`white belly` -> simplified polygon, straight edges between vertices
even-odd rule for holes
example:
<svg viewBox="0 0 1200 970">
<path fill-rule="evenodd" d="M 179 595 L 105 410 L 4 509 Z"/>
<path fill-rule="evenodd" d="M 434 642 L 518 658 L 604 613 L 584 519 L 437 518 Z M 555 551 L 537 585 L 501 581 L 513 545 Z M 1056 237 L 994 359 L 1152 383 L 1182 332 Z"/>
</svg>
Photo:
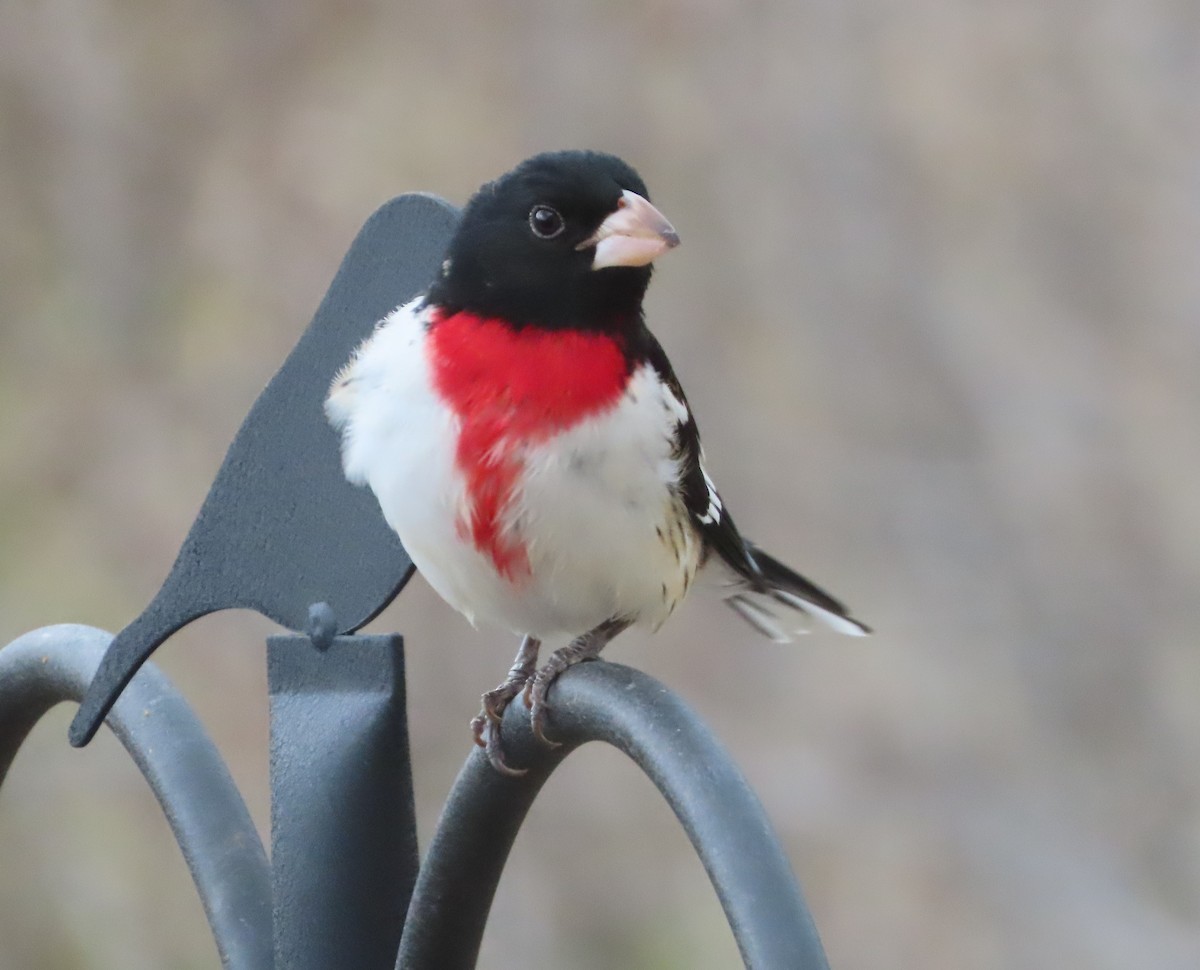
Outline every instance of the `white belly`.
<svg viewBox="0 0 1200 970">
<path fill-rule="evenodd" d="M 501 575 L 491 557 L 477 549 L 461 525 L 469 513 L 469 498 L 454 456 L 458 417 L 433 393 L 423 350 L 424 328 L 411 312 L 401 309 L 378 331 L 346 373 L 344 463 L 349 478 L 371 485 L 389 525 L 396 531 L 420 571 L 440 595 L 469 618 L 548 640 L 576 636 L 617 615 L 652 624 L 661 623 L 687 591 L 700 559 L 700 546 L 666 485 L 677 477 L 670 433 L 678 419 L 678 402 L 663 393 L 649 366 L 634 374 L 618 405 L 548 440 L 522 449 L 523 472 L 501 519 L 506 536 L 524 547 L 529 570 L 513 577 Z M 331 400 L 330 413 L 337 415 L 340 404 Z"/>
</svg>

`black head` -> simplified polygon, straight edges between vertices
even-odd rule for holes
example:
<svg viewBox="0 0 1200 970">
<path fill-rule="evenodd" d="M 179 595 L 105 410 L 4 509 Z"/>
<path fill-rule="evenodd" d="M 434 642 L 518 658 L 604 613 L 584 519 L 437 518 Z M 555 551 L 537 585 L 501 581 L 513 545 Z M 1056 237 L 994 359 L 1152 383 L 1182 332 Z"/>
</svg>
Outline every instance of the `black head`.
<svg viewBox="0 0 1200 970">
<path fill-rule="evenodd" d="M 650 279 L 652 259 L 679 242 L 673 228 L 649 202 L 644 182 L 632 168 L 615 156 L 597 152 L 567 151 L 537 155 L 479 190 L 468 203 L 448 251 L 442 274 L 429 292 L 430 300 L 451 310 L 464 310 L 522 325 L 608 330 L 640 319 L 641 302 Z"/>
</svg>

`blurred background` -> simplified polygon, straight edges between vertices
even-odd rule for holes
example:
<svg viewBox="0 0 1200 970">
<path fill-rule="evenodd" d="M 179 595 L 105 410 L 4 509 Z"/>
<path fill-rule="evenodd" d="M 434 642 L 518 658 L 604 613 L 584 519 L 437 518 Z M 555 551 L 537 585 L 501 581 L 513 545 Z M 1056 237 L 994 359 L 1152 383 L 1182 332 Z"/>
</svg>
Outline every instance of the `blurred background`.
<svg viewBox="0 0 1200 970">
<path fill-rule="evenodd" d="M 744 531 L 845 599 L 879 633 L 866 642 L 818 632 L 793 647 L 767 644 L 715 602 L 693 601 L 656 637 L 624 635 L 607 654 L 664 679 L 709 720 L 758 790 L 805 888 L 834 968 L 1193 968 L 1200 965 L 1200 9 L 1186 0 L 1076 2 L 931 0 L 511 2 L 6 0 L 0 15 L 0 641 L 63 620 L 119 630 L 157 590 L 242 417 L 309 321 L 355 231 L 380 203 L 405 190 L 429 190 L 461 204 L 477 185 L 540 149 L 597 146 L 631 160 L 685 241 L 657 272 L 648 310 L 700 417 L 712 470 Z M 206 968 L 219 965 L 198 901 L 152 796 L 112 738 L 69 750 L 64 706 L 34 731 L 0 796 L 0 967 L 22 970 Z M 727 969 L 738 954 L 698 861 L 647 781 L 612 751 L 588 749 L 565 764 L 536 805 L 498 894 L 481 967 Z M 371 628 L 405 633 L 421 839 L 426 840 L 469 743 L 466 724 L 515 651 L 511 636 L 472 630 L 417 579 Z M 273 626 L 250 614 L 224 614 L 195 623 L 156 655 L 205 718 L 265 832 L 267 822 L 264 639 Z"/>
</svg>

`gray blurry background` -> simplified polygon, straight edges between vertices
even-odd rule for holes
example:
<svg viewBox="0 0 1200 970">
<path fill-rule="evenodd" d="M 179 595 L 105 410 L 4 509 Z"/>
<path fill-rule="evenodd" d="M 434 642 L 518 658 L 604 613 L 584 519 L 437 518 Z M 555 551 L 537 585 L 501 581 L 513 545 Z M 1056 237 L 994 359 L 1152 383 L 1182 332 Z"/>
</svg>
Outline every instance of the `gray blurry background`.
<svg viewBox="0 0 1200 970">
<path fill-rule="evenodd" d="M 1200 10 L 1191 0 L 910 0 L 515 2 L 8 0 L 0 7 L 0 644 L 37 625 L 73 620 L 118 630 L 159 585 L 242 416 L 309 320 L 354 232 L 377 205 L 403 190 L 430 190 L 461 204 L 475 186 L 539 149 L 605 147 L 636 164 L 685 243 L 660 264 L 648 309 L 699 414 L 713 471 L 744 530 L 847 600 L 879 633 L 867 642 L 819 632 L 795 646 L 767 645 L 714 602 L 694 601 L 655 638 L 627 634 L 609 652 L 664 679 L 710 720 L 758 789 L 802 880 L 835 968 L 1194 968 L 1200 964 Z M 69 751 L 64 707 L 34 732 L 0 797 L 0 968 L 153 970 L 217 966 L 200 907 L 152 797 L 112 738 Z M 737 953 L 700 866 L 646 780 L 609 750 L 574 756 L 540 798 L 501 886 L 481 966 L 732 968 Z M 467 722 L 514 652 L 512 637 L 471 630 L 418 580 L 373 626 L 408 636 L 413 750 L 423 839 L 469 746 Z M 197 622 L 157 655 L 206 718 L 261 826 L 267 825 L 264 620 L 232 613 Z"/>
</svg>

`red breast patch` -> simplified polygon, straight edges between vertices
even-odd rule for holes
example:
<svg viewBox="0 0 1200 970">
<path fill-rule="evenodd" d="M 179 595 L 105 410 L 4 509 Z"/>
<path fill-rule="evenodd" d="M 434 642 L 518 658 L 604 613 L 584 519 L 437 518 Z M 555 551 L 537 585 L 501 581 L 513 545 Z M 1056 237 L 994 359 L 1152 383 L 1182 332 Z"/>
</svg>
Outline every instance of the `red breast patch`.
<svg viewBox="0 0 1200 970">
<path fill-rule="evenodd" d="M 435 311 L 427 344 L 435 390 L 461 420 L 455 462 L 465 479 L 469 506 L 467 516 L 458 523 L 459 532 L 491 559 L 501 575 L 515 582 L 530 573 L 527 552 L 518 538 L 503 534 L 502 517 L 512 501 L 527 447 L 615 405 L 628 381 L 628 369 L 619 345 L 611 336 L 573 331 L 547 331 L 532 327 L 516 329 L 499 320 L 482 318 L 464 311 L 444 317 Z"/>
</svg>

